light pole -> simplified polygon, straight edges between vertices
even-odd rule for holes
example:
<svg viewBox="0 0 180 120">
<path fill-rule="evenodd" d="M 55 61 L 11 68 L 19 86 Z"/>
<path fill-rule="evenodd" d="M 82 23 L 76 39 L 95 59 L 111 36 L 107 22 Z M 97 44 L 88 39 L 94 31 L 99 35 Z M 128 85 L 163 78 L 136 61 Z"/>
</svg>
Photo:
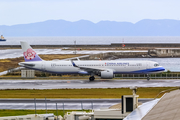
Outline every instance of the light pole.
<svg viewBox="0 0 180 120">
<path fill-rule="evenodd" d="M 74 52 L 76 55 L 76 39 L 74 42 L 75 48 L 75 52 Z"/>
</svg>

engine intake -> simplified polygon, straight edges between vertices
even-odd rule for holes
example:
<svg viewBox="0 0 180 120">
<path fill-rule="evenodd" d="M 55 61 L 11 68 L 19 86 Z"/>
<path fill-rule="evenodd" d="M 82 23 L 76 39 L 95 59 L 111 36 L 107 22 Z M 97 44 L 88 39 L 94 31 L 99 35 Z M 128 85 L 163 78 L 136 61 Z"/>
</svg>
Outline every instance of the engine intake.
<svg viewBox="0 0 180 120">
<path fill-rule="evenodd" d="M 101 78 L 104 79 L 112 79 L 114 77 L 113 72 L 112 70 L 105 70 L 107 71 L 102 71 L 101 74 Z"/>
</svg>

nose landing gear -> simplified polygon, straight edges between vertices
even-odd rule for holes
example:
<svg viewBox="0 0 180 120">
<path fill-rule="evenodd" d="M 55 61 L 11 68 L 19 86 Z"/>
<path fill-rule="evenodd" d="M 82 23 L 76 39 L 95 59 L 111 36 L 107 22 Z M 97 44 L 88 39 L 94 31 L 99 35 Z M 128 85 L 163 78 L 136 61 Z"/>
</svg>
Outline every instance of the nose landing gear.
<svg viewBox="0 0 180 120">
<path fill-rule="evenodd" d="M 148 73 L 147 75 L 147 81 L 151 80 L 150 79 L 150 77 Z"/>
</svg>

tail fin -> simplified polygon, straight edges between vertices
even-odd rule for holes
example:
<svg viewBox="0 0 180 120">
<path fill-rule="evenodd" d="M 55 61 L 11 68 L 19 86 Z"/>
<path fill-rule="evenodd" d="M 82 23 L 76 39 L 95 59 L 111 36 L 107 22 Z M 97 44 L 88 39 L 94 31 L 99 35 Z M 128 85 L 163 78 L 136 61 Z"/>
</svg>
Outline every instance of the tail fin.
<svg viewBox="0 0 180 120">
<path fill-rule="evenodd" d="M 37 53 L 36 55 L 36 53 L 27 42 L 22 42 L 21 40 L 21 45 L 24 57 L 25 61 L 25 62 L 38 61 L 42 61 L 42 60 L 38 55 Z"/>
</svg>

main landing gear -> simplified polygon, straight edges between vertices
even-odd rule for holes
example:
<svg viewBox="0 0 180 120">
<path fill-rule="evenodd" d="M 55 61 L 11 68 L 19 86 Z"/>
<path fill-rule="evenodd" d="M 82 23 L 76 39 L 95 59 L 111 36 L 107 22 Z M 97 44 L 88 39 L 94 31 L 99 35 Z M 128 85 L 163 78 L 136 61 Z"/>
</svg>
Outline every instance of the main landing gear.
<svg viewBox="0 0 180 120">
<path fill-rule="evenodd" d="M 93 77 L 92 75 L 90 78 L 89 76 L 89 81 L 94 81 L 95 79 L 94 75 Z"/>
<path fill-rule="evenodd" d="M 149 74 L 147 74 L 147 75 L 147 79 L 149 82 L 150 78 Z"/>
</svg>

